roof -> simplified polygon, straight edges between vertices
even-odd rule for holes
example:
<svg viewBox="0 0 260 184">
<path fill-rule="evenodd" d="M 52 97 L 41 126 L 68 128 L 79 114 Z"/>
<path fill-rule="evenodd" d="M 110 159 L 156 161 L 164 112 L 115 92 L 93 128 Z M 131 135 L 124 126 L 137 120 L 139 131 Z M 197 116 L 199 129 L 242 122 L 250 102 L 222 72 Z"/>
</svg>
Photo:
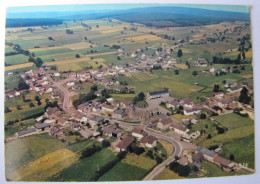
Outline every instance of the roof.
<svg viewBox="0 0 260 184">
<path fill-rule="evenodd" d="M 120 142 L 118 143 L 116 147 L 120 148 L 121 149 L 125 149 L 129 146 L 134 142 L 134 138 L 129 136 L 127 137 Z"/>
<path fill-rule="evenodd" d="M 21 131 L 18 132 L 19 137 L 20 136 L 28 134 L 34 132 L 36 132 L 36 129 L 34 128 L 29 128 L 29 129 Z"/>
<path fill-rule="evenodd" d="M 147 136 L 148 135 L 147 132 L 146 133 L 143 129 L 139 128 L 134 128 L 132 132 L 135 133 L 140 134 L 144 136 Z"/>
<path fill-rule="evenodd" d="M 189 98 L 185 98 L 181 100 L 185 103 L 191 103 L 192 101 L 193 100 Z"/>
<path fill-rule="evenodd" d="M 123 114 L 124 112 L 124 111 L 120 109 L 118 110 L 117 110 L 113 113 L 116 114 Z"/>
<path fill-rule="evenodd" d="M 102 104 L 102 107 L 113 110 L 115 107 L 116 106 L 106 104 Z"/>
<path fill-rule="evenodd" d="M 46 123 L 38 123 L 33 126 L 37 129 L 41 129 L 46 127 L 50 127 L 50 125 Z"/>
<path fill-rule="evenodd" d="M 188 130 L 184 125 L 182 126 L 178 124 L 174 123 L 172 123 L 171 126 L 172 127 L 175 129 L 182 130 L 180 131 L 186 132 Z"/>
<path fill-rule="evenodd" d="M 154 144 L 152 143 L 155 141 L 157 140 L 153 137 L 151 136 L 145 136 L 139 141 L 142 143 Z"/>
<path fill-rule="evenodd" d="M 198 152 L 198 153 L 192 155 L 192 161 L 197 163 L 201 162 L 204 158 L 202 152 Z"/>
<path fill-rule="evenodd" d="M 127 100 L 122 100 L 121 103 L 126 104 L 124 105 L 128 106 L 132 104 L 132 102 Z"/>
<path fill-rule="evenodd" d="M 161 121 L 163 125 L 167 125 L 173 123 L 173 120 L 169 117 L 162 119 Z"/>
<path fill-rule="evenodd" d="M 169 93 L 168 89 L 166 89 L 159 91 L 149 92 L 149 95 L 153 96 L 154 95 L 158 95 L 166 93 Z"/>
<path fill-rule="evenodd" d="M 60 110 L 56 107 L 51 108 L 53 107 L 48 107 L 46 110 L 47 114 L 49 115 L 53 114 L 57 111 L 58 111 Z"/>
<path fill-rule="evenodd" d="M 218 155 L 216 155 L 213 160 L 213 161 L 222 165 L 223 166 L 228 167 L 231 162 L 231 161 L 222 157 Z"/>
<path fill-rule="evenodd" d="M 100 122 L 104 120 L 104 117 L 100 116 L 94 116 L 90 118 L 90 120 Z"/>
<path fill-rule="evenodd" d="M 208 155 L 206 156 L 214 157 L 214 156 L 216 153 L 203 147 L 198 146 L 197 149 L 197 151 L 199 151 L 203 153 L 203 155 Z"/>
<path fill-rule="evenodd" d="M 82 119 L 84 117 L 80 114 L 76 114 L 75 116 L 74 114 L 74 118 L 78 119 Z"/>
</svg>

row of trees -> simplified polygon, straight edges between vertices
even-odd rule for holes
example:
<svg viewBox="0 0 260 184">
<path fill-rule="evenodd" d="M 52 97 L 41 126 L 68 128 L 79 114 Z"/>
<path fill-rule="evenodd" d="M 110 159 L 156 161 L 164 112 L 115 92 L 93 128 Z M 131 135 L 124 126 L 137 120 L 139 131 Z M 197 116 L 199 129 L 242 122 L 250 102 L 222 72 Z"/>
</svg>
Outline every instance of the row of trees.
<svg viewBox="0 0 260 184">
<path fill-rule="evenodd" d="M 143 101 L 145 98 L 145 94 L 142 92 L 141 92 L 135 97 L 134 98 L 132 101 L 134 105 L 135 104 L 139 101 Z"/>
</svg>

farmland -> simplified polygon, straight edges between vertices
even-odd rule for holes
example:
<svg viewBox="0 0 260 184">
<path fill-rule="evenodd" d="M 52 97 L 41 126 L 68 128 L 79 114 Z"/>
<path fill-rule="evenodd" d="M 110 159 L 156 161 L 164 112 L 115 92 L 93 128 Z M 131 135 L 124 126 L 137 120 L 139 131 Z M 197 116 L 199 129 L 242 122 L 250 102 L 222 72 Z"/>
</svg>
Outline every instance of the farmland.
<svg viewBox="0 0 260 184">
<path fill-rule="evenodd" d="M 13 28 L 16 19 L 8 19 L 5 40 L 5 117 L 4 121 L 6 179 L 12 181 L 64 181 L 69 182 L 158 180 L 224 176 L 253 173 L 255 168 L 255 156 L 254 95 L 251 24 L 246 14 L 227 12 L 222 12 L 221 16 L 214 11 L 198 9 L 185 9 L 184 13 L 176 14 L 171 7 L 144 8 L 140 13 L 137 9 L 119 10 L 113 14 L 107 10 L 101 13 L 70 15 L 71 11 L 59 19 L 36 19 L 44 12 L 38 12 L 35 19 L 21 19 L 21 25 L 36 25 L 29 27 Z M 213 161 L 206 161 L 206 149 L 211 150 L 234 163 L 234 167 Z M 201 162 L 195 163 L 196 146 L 201 146 L 205 159 Z M 248 168 L 243 169 L 238 163 L 248 163 Z M 232 171 L 227 171 L 222 167 L 232 167 Z M 155 14 L 164 8 L 165 12 Z M 193 15 L 205 11 L 205 14 Z M 195 20 L 190 21 L 187 17 L 191 17 Z M 229 15 L 235 15 L 231 19 Z M 43 25 L 37 26 L 43 21 Z"/>
<path fill-rule="evenodd" d="M 111 151 L 107 149 L 100 150 L 102 151 L 96 153 L 90 157 L 84 158 L 79 160 L 69 167 L 53 177 L 48 179 L 50 181 L 89 181 L 95 172 L 96 171 L 110 161 L 112 161 L 115 157 L 114 153 Z"/>
</svg>

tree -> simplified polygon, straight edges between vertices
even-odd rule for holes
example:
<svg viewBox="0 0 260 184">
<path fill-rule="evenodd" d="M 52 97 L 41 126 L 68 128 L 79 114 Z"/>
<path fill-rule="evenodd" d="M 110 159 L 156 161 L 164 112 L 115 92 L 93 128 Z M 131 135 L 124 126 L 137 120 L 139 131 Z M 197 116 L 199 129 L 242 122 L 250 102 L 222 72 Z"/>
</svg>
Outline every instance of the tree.
<svg viewBox="0 0 260 184">
<path fill-rule="evenodd" d="M 245 104 L 249 104 L 249 103 L 251 99 L 248 95 L 248 89 L 245 87 L 244 86 L 240 93 L 239 100 L 239 102 L 241 102 Z"/>
<path fill-rule="evenodd" d="M 219 92 L 219 85 L 215 84 L 214 83 L 214 87 L 213 92 Z"/>
<path fill-rule="evenodd" d="M 183 54 L 181 49 L 179 49 L 177 53 L 178 57 L 181 57 Z"/>
<path fill-rule="evenodd" d="M 26 83 L 21 77 L 18 84 L 18 88 L 19 92 L 21 90 L 29 89 L 29 87 Z"/>
<path fill-rule="evenodd" d="M 230 154 L 230 160 L 234 161 L 232 160 L 234 160 L 234 155 L 232 154 Z"/>
<path fill-rule="evenodd" d="M 18 105 L 16 106 L 17 110 L 21 110 L 22 109 L 20 105 Z"/>
<path fill-rule="evenodd" d="M 206 115 L 207 114 L 203 113 L 200 115 L 200 119 L 206 119 Z"/>
<path fill-rule="evenodd" d="M 193 71 L 192 74 L 193 75 L 195 76 L 199 74 L 198 73 L 197 71 Z"/>
<path fill-rule="evenodd" d="M 142 92 L 141 91 L 138 95 L 138 101 L 143 101 L 145 98 L 145 94 Z"/>
<path fill-rule="evenodd" d="M 11 110 L 7 107 L 5 107 L 5 113 L 11 112 Z"/>
<path fill-rule="evenodd" d="M 211 137 L 211 134 L 208 134 L 207 139 L 211 139 L 212 135 Z"/>
<path fill-rule="evenodd" d="M 192 168 L 192 169 L 194 172 L 198 172 L 199 170 L 197 166 L 193 165 Z"/>
<path fill-rule="evenodd" d="M 175 69 L 177 70 L 174 70 L 175 75 L 178 75 L 179 74 L 179 70 Z"/>
<path fill-rule="evenodd" d="M 103 140 L 102 143 L 102 147 L 105 148 L 109 147 L 111 145 L 109 141 L 105 140 Z"/>
<path fill-rule="evenodd" d="M 37 67 L 39 68 L 39 66 L 40 68 L 43 63 L 44 62 L 40 59 L 42 58 L 37 57 L 34 63 L 36 66 Z"/>
<path fill-rule="evenodd" d="M 163 160 L 160 156 L 156 156 L 156 160 L 157 164 L 159 164 L 163 162 Z"/>
<path fill-rule="evenodd" d="M 93 85 L 91 88 L 91 91 L 97 91 L 98 90 L 97 85 Z"/>
<path fill-rule="evenodd" d="M 121 60 L 120 56 L 117 56 L 117 60 Z"/>
<path fill-rule="evenodd" d="M 75 55 L 76 58 L 80 58 L 80 55 L 78 54 Z"/>
<path fill-rule="evenodd" d="M 31 108 L 35 107 L 35 105 L 31 102 L 29 105 Z"/>
</svg>

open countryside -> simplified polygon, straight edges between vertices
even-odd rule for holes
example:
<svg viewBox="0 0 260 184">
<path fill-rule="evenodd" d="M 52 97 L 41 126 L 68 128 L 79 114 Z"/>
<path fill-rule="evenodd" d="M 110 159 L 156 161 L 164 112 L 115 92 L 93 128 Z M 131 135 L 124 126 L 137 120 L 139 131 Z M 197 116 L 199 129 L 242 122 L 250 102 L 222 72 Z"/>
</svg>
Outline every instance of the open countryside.
<svg viewBox="0 0 260 184">
<path fill-rule="evenodd" d="M 48 10 L 39 12 L 33 18 L 31 12 L 7 12 L 5 46 L 5 96 L 4 107 L 5 117 L 4 121 L 5 143 L 5 176 L 7 181 L 55 181 L 64 182 L 167 180 L 255 174 L 255 141 L 253 67 L 251 26 L 249 12 L 231 12 L 219 10 L 177 7 L 173 5 L 159 6 L 146 4 L 146 6 L 127 9 L 118 9 L 116 13 L 104 5 L 97 6 L 95 14 L 88 11 L 92 5 L 82 5 L 87 11 L 80 12 L 76 9 L 72 12 L 62 11 L 58 14 L 51 14 Z"/>
</svg>

